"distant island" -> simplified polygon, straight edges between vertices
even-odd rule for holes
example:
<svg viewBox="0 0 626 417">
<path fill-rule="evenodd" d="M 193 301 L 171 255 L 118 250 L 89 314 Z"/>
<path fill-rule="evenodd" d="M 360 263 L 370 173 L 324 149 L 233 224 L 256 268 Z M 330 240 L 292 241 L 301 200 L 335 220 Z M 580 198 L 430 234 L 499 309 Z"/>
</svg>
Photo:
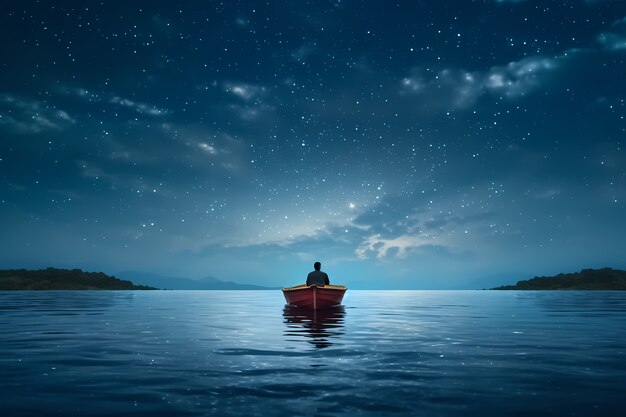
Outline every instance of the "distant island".
<svg viewBox="0 0 626 417">
<path fill-rule="evenodd" d="M 122 280 L 112 276 L 109 276 L 101 272 L 85 272 L 79 269 L 66 269 L 46 268 L 48 269 L 34 270 L 19 269 L 9 270 L 0 270 L 0 290 L 156 290 L 157 288 L 144 285 L 135 285 L 130 281 Z"/>
<path fill-rule="evenodd" d="M 551 277 L 540 276 L 527 280 L 518 281 L 516 285 L 509 285 L 493 288 L 493 290 L 626 290 L 626 271 L 609 268 L 603 268 L 601 269 L 584 269 L 576 273 L 559 274 Z"/>
<path fill-rule="evenodd" d="M 273 290 L 280 289 L 280 287 L 271 287 L 249 284 L 243 284 L 231 281 L 224 281 L 212 276 L 207 276 L 203 278 L 193 279 L 183 277 L 175 276 L 158 275 L 153 273 L 134 271 L 124 271 L 116 273 L 116 276 L 131 280 L 136 283 L 171 290 Z"/>
</svg>

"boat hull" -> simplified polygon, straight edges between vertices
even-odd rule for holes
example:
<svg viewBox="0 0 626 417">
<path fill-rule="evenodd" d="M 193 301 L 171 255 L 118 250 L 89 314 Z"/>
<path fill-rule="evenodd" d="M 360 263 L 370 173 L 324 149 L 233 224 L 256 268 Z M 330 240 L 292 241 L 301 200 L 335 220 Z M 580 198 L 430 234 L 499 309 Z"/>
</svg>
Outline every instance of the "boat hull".
<svg viewBox="0 0 626 417">
<path fill-rule="evenodd" d="M 301 285 L 282 289 L 283 293 L 288 304 L 303 308 L 308 308 L 316 310 L 323 309 L 338 305 L 342 302 L 343 297 L 347 289 L 345 286 L 328 285 L 322 287 L 314 286 Z"/>
</svg>

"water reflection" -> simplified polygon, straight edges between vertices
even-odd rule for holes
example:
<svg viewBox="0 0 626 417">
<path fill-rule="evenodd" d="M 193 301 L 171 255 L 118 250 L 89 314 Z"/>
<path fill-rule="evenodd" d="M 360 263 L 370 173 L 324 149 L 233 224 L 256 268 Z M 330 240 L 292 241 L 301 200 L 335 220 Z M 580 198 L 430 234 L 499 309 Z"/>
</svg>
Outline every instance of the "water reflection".
<svg viewBox="0 0 626 417">
<path fill-rule="evenodd" d="M 330 347 L 335 343 L 334 339 L 344 334 L 343 329 L 344 325 L 345 309 L 343 305 L 332 307 L 327 309 L 319 310 L 304 309 L 288 305 L 286 305 L 283 311 L 284 322 L 288 328 L 284 333 L 285 336 L 305 337 L 308 343 L 312 344 L 315 348 L 320 349 Z"/>
</svg>

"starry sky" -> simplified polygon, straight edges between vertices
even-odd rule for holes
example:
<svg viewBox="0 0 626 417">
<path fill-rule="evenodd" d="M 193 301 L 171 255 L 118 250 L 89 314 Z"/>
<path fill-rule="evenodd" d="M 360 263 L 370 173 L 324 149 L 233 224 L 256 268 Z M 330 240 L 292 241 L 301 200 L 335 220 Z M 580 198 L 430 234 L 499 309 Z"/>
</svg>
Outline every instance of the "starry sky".
<svg viewBox="0 0 626 417">
<path fill-rule="evenodd" d="M 69 267 L 111 273 L 128 270 L 194 278 L 208 276 L 250 284 L 285 286 L 301 283 L 317 259 L 333 282 L 364 289 L 475 289 L 510 283 L 522 279 L 591 267 L 626 268 L 626 2 L 618 0 L 308 1 L 155 1 L 101 2 L 24 0 L 4 2 L 0 16 L 1 52 L 0 75 L 0 268 Z"/>
</svg>

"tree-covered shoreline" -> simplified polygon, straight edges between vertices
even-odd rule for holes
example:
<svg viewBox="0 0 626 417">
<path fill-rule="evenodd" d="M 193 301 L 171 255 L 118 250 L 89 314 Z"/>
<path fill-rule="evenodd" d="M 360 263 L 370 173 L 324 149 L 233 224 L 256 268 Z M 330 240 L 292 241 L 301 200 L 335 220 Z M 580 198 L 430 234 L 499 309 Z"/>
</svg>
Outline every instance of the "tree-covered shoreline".
<svg viewBox="0 0 626 417">
<path fill-rule="evenodd" d="M 119 279 L 113 276 L 109 276 L 101 272 L 86 272 L 79 269 L 66 269 L 48 268 L 39 270 L 14 269 L 10 270 L 0 270 L 0 290 L 156 290 L 157 288 L 141 285 L 136 285 L 129 281 Z"/>
<path fill-rule="evenodd" d="M 549 277 L 547 276 L 538 276 L 532 279 L 519 281 L 514 285 L 509 285 L 493 288 L 493 290 L 626 290 L 626 271 L 609 268 L 603 268 L 599 269 L 584 269 L 576 273 L 567 273 Z"/>
</svg>

